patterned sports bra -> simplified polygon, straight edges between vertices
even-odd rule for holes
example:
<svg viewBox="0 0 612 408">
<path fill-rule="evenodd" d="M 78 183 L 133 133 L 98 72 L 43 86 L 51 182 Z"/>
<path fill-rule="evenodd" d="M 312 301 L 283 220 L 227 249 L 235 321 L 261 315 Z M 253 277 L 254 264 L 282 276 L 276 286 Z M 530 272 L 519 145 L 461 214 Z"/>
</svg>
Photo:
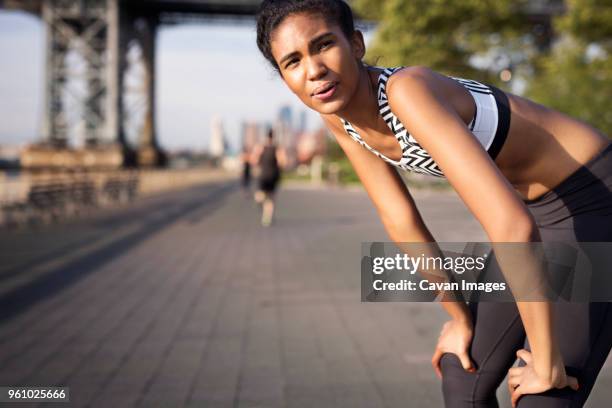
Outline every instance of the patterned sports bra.
<svg viewBox="0 0 612 408">
<path fill-rule="evenodd" d="M 468 127 L 493 159 L 497 156 L 506 138 L 510 122 L 510 111 L 507 96 L 498 88 L 475 81 L 461 78 L 450 77 L 466 88 L 472 96 L 476 107 L 474 116 Z M 443 173 L 430 155 L 407 131 L 403 125 L 389 107 L 386 91 L 386 85 L 390 75 L 405 67 L 401 66 L 393 68 L 384 68 L 378 78 L 378 100 L 379 112 L 397 139 L 402 150 L 402 158 L 398 161 L 391 159 L 369 146 L 348 121 L 341 119 L 345 129 L 349 136 L 376 155 L 382 159 L 400 169 L 440 177 L 444 177 Z"/>
</svg>

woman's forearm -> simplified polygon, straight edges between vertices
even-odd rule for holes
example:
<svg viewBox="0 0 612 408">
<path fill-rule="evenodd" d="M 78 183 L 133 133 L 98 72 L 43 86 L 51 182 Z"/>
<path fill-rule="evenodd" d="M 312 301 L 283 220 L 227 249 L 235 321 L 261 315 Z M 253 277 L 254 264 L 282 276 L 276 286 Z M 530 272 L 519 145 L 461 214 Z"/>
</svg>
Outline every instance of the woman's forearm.
<svg viewBox="0 0 612 408">
<path fill-rule="evenodd" d="M 516 301 L 517 306 L 531 349 L 536 372 L 544 378 L 549 378 L 552 374 L 552 368 L 562 360 L 555 335 L 553 310 L 551 302 L 551 289 L 548 283 L 545 254 L 538 231 L 535 227 L 531 233 L 519 242 L 513 242 L 509 239 L 498 239 L 492 243 L 498 263 Z"/>
<path fill-rule="evenodd" d="M 427 257 L 439 257 L 443 256 L 441 251 L 433 236 L 424 224 L 415 225 L 410 228 L 402 229 L 402 234 L 393 234 L 388 228 L 388 233 L 402 251 L 408 254 L 411 252 L 417 252 L 417 255 L 423 255 Z M 453 320 L 472 323 L 472 316 L 466 303 L 462 300 L 457 300 L 460 294 L 453 292 L 443 291 L 441 297 L 438 292 L 439 300 L 445 310 Z M 421 269 L 419 273 L 427 276 L 428 280 L 435 282 L 447 282 L 450 280 L 446 271 Z"/>
<path fill-rule="evenodd" d="M 462 301 L 442 301 L 441 303 L 446 312 L 450 315 L 453 320 L 472 323 L 472 317 L 470 312 L 466 303 Z"/>
<path fill-rule="evenodd" d="M 562 360 L 556 339 L 554 333 L 554 323 L 552 306 L 550 302 L 517 302 L 517 306 L 529 341 L 533 358 L 535 371 L 544 378 L 549 378 L 553 375 L 552 370 L 555 364 Z"/>
</svg>

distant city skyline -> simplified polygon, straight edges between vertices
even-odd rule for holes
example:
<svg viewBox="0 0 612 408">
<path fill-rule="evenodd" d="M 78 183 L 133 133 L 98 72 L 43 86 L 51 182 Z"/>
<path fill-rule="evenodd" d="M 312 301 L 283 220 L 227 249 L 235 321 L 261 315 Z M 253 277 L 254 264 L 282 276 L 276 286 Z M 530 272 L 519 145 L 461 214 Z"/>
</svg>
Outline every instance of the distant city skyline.
<svg viewBox="0 0 612 408">
<path fill-rule="evenodd" d="M 304 113 L 307 130 L 314 130 L 322 124 L 317 114 L 304 106 L 284 85 L 256 47 L 254 20 L 230 25 L 215 22 L 189 23 L 172 26 L 161 26 L 157 34 L 156 83 L 156 120 L 158 140 L 163 148 L 173 150 L 185 148 L 204 149 L 209 143 L 212 117 L 221 117 L 232 151 L 239 149 L 243 120 L 273 124 L 282 106 L 291 106 L 294 122 Z M 43 113 L 45 28 L 40 19 L 19 11 L 0 11 L 0 121 L 0 144 L 16 144 L 39 140 Z M 370 40 L 372 32 L 367 31 L 366 42 Z M 226 81 L 231 78 L 231 85 Z"/>
</svg>

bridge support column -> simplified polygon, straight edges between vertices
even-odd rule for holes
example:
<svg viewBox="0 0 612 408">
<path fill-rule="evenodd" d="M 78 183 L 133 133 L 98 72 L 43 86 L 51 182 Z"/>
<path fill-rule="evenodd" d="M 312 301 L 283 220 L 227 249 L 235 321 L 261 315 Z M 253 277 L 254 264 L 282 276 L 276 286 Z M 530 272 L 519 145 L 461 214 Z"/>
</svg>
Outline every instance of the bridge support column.
<svg viewBox="0 0 612 408">
<path fill-rule="evenodd" d="M 155 137 L 154 116 L 154 58 L 156 17 L 150 17 L 135 19 L 119 0 L 48 0 L 41 3 L 41 14 L 47 28 L 45 107 L 43 125 L 43 142 L 24 154 L 22 164 L 26 167 L 62 167 L 68 164 L 87 167 L 117 167 L 135 165 L 158 165 L 164 161 Z M 126 136 L 125 123 L 132 113 L 124 108 L 124 78 L 127 67 L 128 44 L 129 40 L 137 40 L 142 50 L 142 62 L 145 68 L 142 83 L 145 110 L 143 126 L 138 130 L 137 146 L 130 146 Z M 81 163 L 79 157 L 87 157 L 86 162 Z"/>
<path fill-rule="evenodd" d="M 157 141 L 155 119 L 155 44 L 157 22 L 152 18 L 140 18 L 134 25 L 134 33 L 142 51 L 141 55 L 144 71 L 142 78 L 142 85 L 144 92 L 145 101 L 142 128 L 138 138 L 138 163 L 142 166 L 150 166 L 163 165 L 165 162 L 165 155 L 161 150 Z"/>
</svg>

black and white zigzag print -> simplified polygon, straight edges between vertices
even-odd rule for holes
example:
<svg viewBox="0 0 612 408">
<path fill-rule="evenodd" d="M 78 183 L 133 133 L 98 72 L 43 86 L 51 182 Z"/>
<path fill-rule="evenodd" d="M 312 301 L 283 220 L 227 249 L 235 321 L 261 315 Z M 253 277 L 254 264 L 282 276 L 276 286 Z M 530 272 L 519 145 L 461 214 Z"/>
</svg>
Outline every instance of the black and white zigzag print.
<svg viewBox="0 0 612 408">
<path fill-rule="evenodd" d="M 382 159 L 398 168 L 408 171 L 440 177 L 444 177 L 444 174 L 425 149 L 422 148 L 414 138 L 410 135 L 396 116 L 391 111 L 388 102 L 386 92 L 386 84 L 391 74 L 403 67 L 387 68 L 380 74 L 378 84 L 378 103 L 380 113 L 398 141 L 402 150 L 402 158 L 398 161 L 392 160 L 369 146 L 360 136 L 348 121 L 342 120 L 345 130 L 351 137 L 373 153 Z"/>
<path fill-rule="evenodd" d="M 444 178 L 444 174 L 426 150 L 420 146 L 416 140 L 408 133 L 404 126 L 390 109 L 386 92 L 386 85 L 390 76 L 403 66 L 392 68 L 385 68 L 379 77 L 377 89 L 379 110 L 381 115 L 395 136 L 399 143 L 402 150 L 402 158 L 398 161 L 392 160 L 371 147 L 362 139 L 358 133 L 348 121 L 342 119 L 343 124 L 346 131 L 351 137 L 380 158 L 400 169 Z M 489 87 L 479 82 L 472 80 L 454 77 L 450 77 L 458 82 L 471 92 L 475 93 L 491 95 L 492 91 Z M 474 130 L 477 112 L 475 112 L 475 116 L 468 126 L 470 130 Z"/>
<path fill-rule="evenodd" d="M 473 80 L 466 79 L 454 77 L 451 76 L 451 78 L 460 83 L 469 90 L 473 92 L 491 95 L 492 93 L 491 89 L 485 85 Z"/>
</svg>

